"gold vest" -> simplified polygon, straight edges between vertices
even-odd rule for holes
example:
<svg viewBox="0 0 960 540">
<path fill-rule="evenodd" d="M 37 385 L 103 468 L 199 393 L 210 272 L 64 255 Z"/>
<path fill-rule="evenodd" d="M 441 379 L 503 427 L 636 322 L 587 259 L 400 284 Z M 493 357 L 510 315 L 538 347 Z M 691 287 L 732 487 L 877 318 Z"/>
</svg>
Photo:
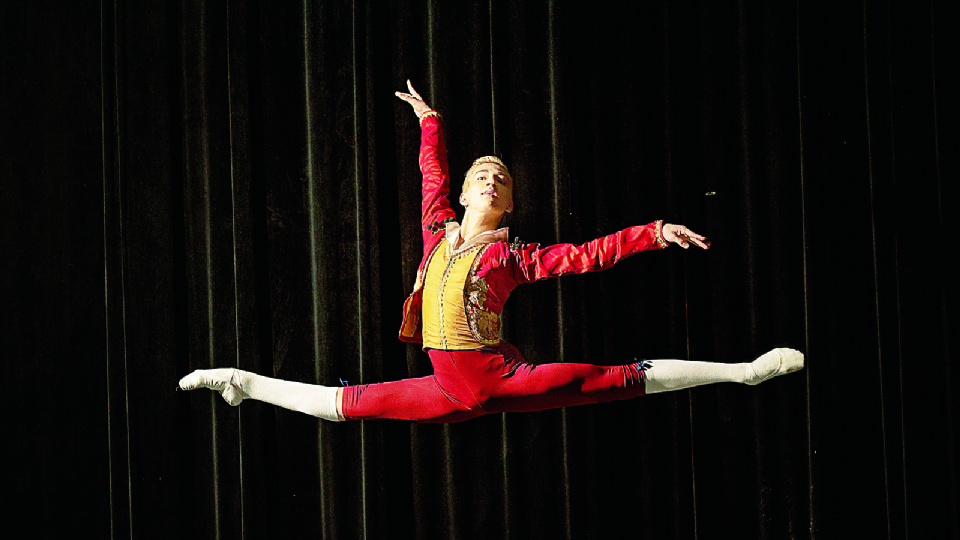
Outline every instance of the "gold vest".
<svg viewBox="0 0 960 540">
<path fill-rule="evenodd" d="M 488 244 L 479 244 L 450 255 L 448 242 L 445 238 L 436 249 L 427 265 L 423 286 L 422 321 L 423 347 L 448 350 L 471 350 L 499 343 L 499 316 L 484 310 L 478 318 L 478 307 L 483 307 L 486 285 L 483 279 L 474 277 L 474 270 Z M 471 320 L 470 314 L 475 319 L 495 318 L 496 333 L 491 333 L 494 321 L 482 320 Z M 483 323 L 484 329 L 475 328 L 471 331 L 471 323 L 475 326 Z M 488 336 L 481 343 L 477 336 Z"/>
</svg>

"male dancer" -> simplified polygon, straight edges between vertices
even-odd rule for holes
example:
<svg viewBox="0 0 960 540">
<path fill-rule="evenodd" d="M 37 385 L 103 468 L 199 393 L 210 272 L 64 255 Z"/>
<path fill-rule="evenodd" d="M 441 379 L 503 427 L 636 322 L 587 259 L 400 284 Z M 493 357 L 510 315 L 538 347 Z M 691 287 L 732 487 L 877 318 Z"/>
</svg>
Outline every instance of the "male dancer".
<svg viewBox="0 0 960 540">
<path fill-rule="evenodd" d="M 462 223 L 457 223 L 449 201 L 446 153 L 439 114 L 428 106 L 408 81 L 408 93 L 396 92 L 397 97 L 411 105 L 421 124 L 422 218 L 423 256 L 411 296 L 405 301 L 400 340 L 423 343 L 435 371 L 430 377 L 337 388 L 274 379 L 231 368 L 196 370 L 179 381 L 184 391 L 202 387 L 218 390 L 230 405 L 237 405 L 244 399 L 255 399 L 332 421 L 360 419 L 399 419 L 423 422 L 458 422 L 488 413 L 532 411 L 615 400 L 721 382 L 753 384 L 803 368 L 803 354 L 791 349 L 774 349 L 751 362 L 731 364 L 674 360 L 654 360 L 620 366 L 601 366 L 573 363 L 531 364 L 524 361 L 517 348 L 500 340 L 500 314 L 509 293 L 517 285 L 541 279 L 608 268 L 625 257 L 641 251 L 664 248 L 672 243 L 709 249 L 706 239 L 683 226 L 658 222 L 626 229 L 578 246 L 567 244 L 547 246 L 508 241 L 507 230 L 499 228 L 502 217 L 513 210 L 513 180 L 503 161 L 491 156 L 478 158 L 467 172 L 458 202 L 466 209 Z"/>
</svg>

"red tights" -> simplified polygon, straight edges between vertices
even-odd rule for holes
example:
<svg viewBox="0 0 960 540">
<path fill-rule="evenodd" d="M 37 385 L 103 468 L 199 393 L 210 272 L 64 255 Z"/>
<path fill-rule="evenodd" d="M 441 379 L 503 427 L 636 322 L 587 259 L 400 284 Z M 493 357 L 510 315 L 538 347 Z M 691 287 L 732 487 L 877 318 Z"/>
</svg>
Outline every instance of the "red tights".
<svg viewBox="0 0 960 540">
<path fill-rule="evenodd" d="M 505 344 L 471 351 L 428 350 L 435 374 L 427 377 L 374 384 L 344 387 L 342 411 L 346 419 L 398 419 L 425 422 L 458 422 L 486 414 L 504 412 L 525 412 L 631 398 L 644 394 L 644 374 L 642 366 L 635 364 L 619 366 L 598 366 L 587 364 L 559 363 L 537 365 L 525 362 L 515 346 Z"/>
</svg>

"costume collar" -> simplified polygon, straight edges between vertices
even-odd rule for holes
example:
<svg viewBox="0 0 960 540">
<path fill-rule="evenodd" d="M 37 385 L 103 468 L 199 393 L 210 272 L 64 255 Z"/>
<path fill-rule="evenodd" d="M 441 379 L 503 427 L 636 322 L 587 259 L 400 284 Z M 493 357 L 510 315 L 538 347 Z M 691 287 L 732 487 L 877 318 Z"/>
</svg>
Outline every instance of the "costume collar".
<svg viewBox="0 0 960 540">
<path fill-rule="evenodd" d="M 448 250 L 450 254 L 462 251 L 479 244 L 485 244 L 494 243 L 500 241 L 507 241 L 509 238 L 507 227 L 481 233 L 464 242 L 458 249 L 454 250 L 451 247 L 460 242 L 461 236 L 459 223 L 449 221 L 446 225 L 446 237 L 448 244 Z"/>
</svg>

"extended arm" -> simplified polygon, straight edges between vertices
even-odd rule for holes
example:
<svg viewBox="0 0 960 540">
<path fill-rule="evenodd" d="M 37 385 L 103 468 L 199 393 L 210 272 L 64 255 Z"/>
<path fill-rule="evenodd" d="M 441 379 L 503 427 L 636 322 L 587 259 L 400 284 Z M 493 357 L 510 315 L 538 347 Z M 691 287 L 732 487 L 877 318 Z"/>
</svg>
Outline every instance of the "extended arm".
<svg viewBox="0 0 960 540">
<path fill-rule="evenodd" d="M 581 273 L 600 270 L 610 267 L 629 255 L 644 251 L 668 247 L 671 241 L 686 248 L 692 243 L 705 249 L 709 249 L 709 242 L 702 236 L 682 226 L 657 221 L 646 225 L 630 227 L 614 234 L 602 237 L 580 245 L 560 244 L 542 247 L 536 244 L 522 246 L 516 252 L 520 280 L 526 282 L 573 273 Z"/>
<path fill-rule="evenodd" d="M 520 280 L 527 282 L 574 273 L 581 273 L 600 270 L 610 267 L 629 255 L 643 251 L 664 248 L 668 245 L 661 233 L 662 222 L 658 221 L 647 225 L 631 227 L 580 245 L 562 244 L 543 246 L 532 244 L 521 246 L 516 252 Z"/>
<path fill-rule="evenodd" d="M 448 165 L 444 138 L 438 114 L 427 105 L 408 80 L 409 93 L 396 92 L 397 97 L 411 105 L 421 124 L 421 143 L 419 163 L 423 177 L 422 184 L 422 230 L 425 236 L 447 221 L 455 219 L 455 212 L 451 209 L 448 198 L 449 194 Z"/>
</svg>

